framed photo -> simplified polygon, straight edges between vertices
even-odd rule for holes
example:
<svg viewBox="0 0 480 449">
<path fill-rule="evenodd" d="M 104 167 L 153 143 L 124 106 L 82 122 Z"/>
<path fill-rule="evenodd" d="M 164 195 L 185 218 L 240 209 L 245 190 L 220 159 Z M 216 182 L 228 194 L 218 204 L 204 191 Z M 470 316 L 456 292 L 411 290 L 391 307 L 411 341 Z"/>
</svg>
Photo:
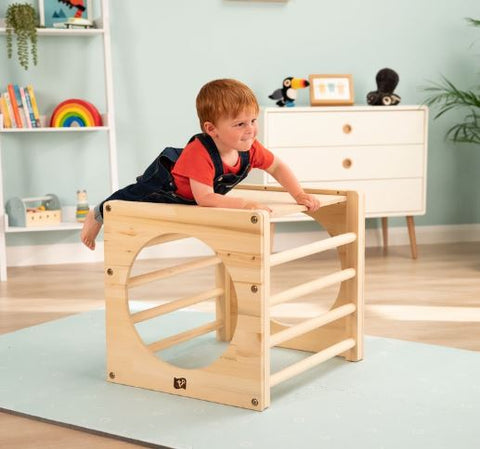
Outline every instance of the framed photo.
<svg viewBox="0 0 480 449">
<path fill-rule="evenodd" d="M 92 0 L 38 0 L 39 4 L 40 25 L 43 27 L 50 28 L 62 27 L 63 23 L 72 18 L 92 20 Z"/>
<path fill-rule="evenodd" d="M 353 80 L 352 75 L 346 74 L 309 74 L 310 90 L 310 103 L 312 106 L 331 105 L 354 105 L 354 97 Z"/>
</svg>

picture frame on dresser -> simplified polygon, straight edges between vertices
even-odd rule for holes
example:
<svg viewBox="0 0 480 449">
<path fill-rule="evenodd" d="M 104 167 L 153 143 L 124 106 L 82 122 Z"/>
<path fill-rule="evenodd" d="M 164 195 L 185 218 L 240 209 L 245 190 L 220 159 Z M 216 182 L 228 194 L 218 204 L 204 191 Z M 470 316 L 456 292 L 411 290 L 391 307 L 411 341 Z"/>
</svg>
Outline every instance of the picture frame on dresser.
<svg viewBox="0 0 480 449">
<path fill-rule="evenodd" d="M 77 1 L 75 6 L 69 6 L 69 1 L 53 0 L 38 0 L 38 4 L 40 21 L 40 27 L 54 28 L 59 26 L 71 18 L 76 17 L 92 21 L 92 0 Z"/>
<path fill-rule="evenodd" d="M 350 105 L 354 105 L 354 95 L 353 76 L 350 74 L 309 74 L 310 92 L 310 104 L 313 106 Z"/>
</svg>

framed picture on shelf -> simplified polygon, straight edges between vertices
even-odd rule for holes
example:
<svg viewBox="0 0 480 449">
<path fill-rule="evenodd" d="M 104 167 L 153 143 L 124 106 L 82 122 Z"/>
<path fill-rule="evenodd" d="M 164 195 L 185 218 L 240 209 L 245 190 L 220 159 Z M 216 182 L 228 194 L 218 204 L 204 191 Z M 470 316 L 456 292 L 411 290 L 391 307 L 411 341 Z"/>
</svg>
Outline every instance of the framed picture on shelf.
<svg viewBox="0 0 480 449">
<path fill-rule="evenodd" d="M 310 90 L 310 103 L 312 106 L 333 105 L 353 105 L 354 101 L 353 77 L 349 74 L 309 74 Z"/>
<path fill-rule="evenodd" d="M 76 27 L 87 28 L 91 26 L 92 20 L 92 0 L 38 0 L 39 4 L 40 26 L 48 28 L 63 28 Z"/>
</svg>

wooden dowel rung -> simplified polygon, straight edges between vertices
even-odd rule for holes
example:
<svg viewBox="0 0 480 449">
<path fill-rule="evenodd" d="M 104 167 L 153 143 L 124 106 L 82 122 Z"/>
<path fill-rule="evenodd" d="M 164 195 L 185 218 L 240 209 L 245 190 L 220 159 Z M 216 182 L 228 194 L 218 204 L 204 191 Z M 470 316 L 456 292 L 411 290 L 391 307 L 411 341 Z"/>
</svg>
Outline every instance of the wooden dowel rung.
<svg viewBox="0 0 480 449">
<path fill-rule="evenodd" d="M 216 288 L 193 296 L 183 298 L 163 304 L 159 306 L 135 313 L 131 315 L 133 323 L 137 323 L 145 321 L 164 314 L 169 313 L 182 308 L 221 296 L 224 292 L 224 288 Z"/>
<path fill-rule="evenodd" d="M 344 352 L 354 347 L 356 343 L 354 339 L 350 338 L 342 341 L 329 347 L 322 351 L 317 353 L 278 372 L 270 376 L 270 386 L 272 387 L 319 364 Z"/>
<path fill-rule="evenodd" d="M 183 239 L 190 238 L 190 236 L 179 234 L 171 233 L 173 234 L 165 234 L 158 237 L 150 241 L 146 246 L 147 247 L 169 242 Z"/>
<path fill-rule="evenodd" d="M 130 287 L 134 287 L 146 284 L 150 282 L 194 270 L 222 263 L 221 257 L 215 256 L 209 256 L 200 259 L 175 266 L 162 269 L 129 278 L 127 285 Z"/>
<path fill-rule="evenodd" d="M 223 324 L 219 321 L 214 321 L 184 332 L 171 336 L 151 344 L 147 346 L 151 351 L 155 352 L 160 351 L 175 345 L 189 340 L 198 336 L 203 335 L 221 328 Z"/>
<path fill-rule="evenodd" d="M 298 298 L 313 291 L 353 278 L 357 272 L 352 268 L 348 268 L 306 283 L 297 286 L 272 296 L 270 299 L 270 306 L 272 306 L 294 299 Z"/>
<path fill-rule="evenodd" d="M 332 237 L 316 242 L 274 254 L 270 255 L 270 265 L 274 266 L 294 260 L 341 246 L 356 241 L 356 233 L 350 232 Z"/>
<path fill-rule="evenodd" d="M 348 303 L 319 316 L 313 318 L 302 322 L 298 324 L 276 333 L 270 337 L 270 348 L 278 345 L 293 338 L 323 326 L 329 323 L 349 315 L 355 312 L 356 308 L 355 304 L 351 303 Z"/>
</svg>

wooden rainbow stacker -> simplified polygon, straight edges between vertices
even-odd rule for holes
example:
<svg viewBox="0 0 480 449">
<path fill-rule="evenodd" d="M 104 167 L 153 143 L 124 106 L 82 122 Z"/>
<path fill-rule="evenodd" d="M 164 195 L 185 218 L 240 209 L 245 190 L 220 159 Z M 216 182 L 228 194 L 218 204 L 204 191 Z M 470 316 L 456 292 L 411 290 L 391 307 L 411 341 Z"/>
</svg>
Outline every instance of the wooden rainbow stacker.
<svg viewBox="0 0 480 449">
<path fill-rule="evenodd" d="M 105 252 L 107 352 L 107 379 L 113 382 L 262 411 L 269 406 L 271 388 L 284 381 L 335 356 L 341 356 L 350 361 L 359 361 L 363 354 L 364 213 L 363 196 L 353 191 L 305 190 L 319 196 L 322 206 L 316 213 L 309 213 L 280 188 L 260 186 L 241 186 L 229 194 L 250 198 L 270 206 L 273 213 L 260 210 L 221 209 L 179 205 L 110 201 L 105 206 Z M 135 313 L 130 313 L 128 292 L 130 288 L 183 272 L 209 266 L 216 266 L 216 288 Z M 171 269 L 162 269 L 135 276 L 131 276 L 131 268 L 141 248 L 187 237 L 194 237 L 208 244 L 215 254 Z M 212 298 L 216 298 L 216 317 L 214 321 L 191 330 L 146 345 L 135 330 L 136 324 Z M 338 271 L 273 295 L 270 294 L 270 269 L 275 266 L 336 247 L 341 267 Z M 271 255 L 271 219 L 300 212 L 306 213 L 328 230 L 329 238 Z M 229 342 L 227 349 L 216 361 L 204 368 L 186 369 L 174 366 L 157 357 L 156 352 L 214 330 L 219 340 Z M 329 311 L 291 326 L 284 325 L 270 319 L 270 308 L 333 284 L 340 284 L 337 298 Z M 312 352 L 307 358 L 277 372 L 270 373 L 270 349 L 277 346 Z"/>
</svg>

